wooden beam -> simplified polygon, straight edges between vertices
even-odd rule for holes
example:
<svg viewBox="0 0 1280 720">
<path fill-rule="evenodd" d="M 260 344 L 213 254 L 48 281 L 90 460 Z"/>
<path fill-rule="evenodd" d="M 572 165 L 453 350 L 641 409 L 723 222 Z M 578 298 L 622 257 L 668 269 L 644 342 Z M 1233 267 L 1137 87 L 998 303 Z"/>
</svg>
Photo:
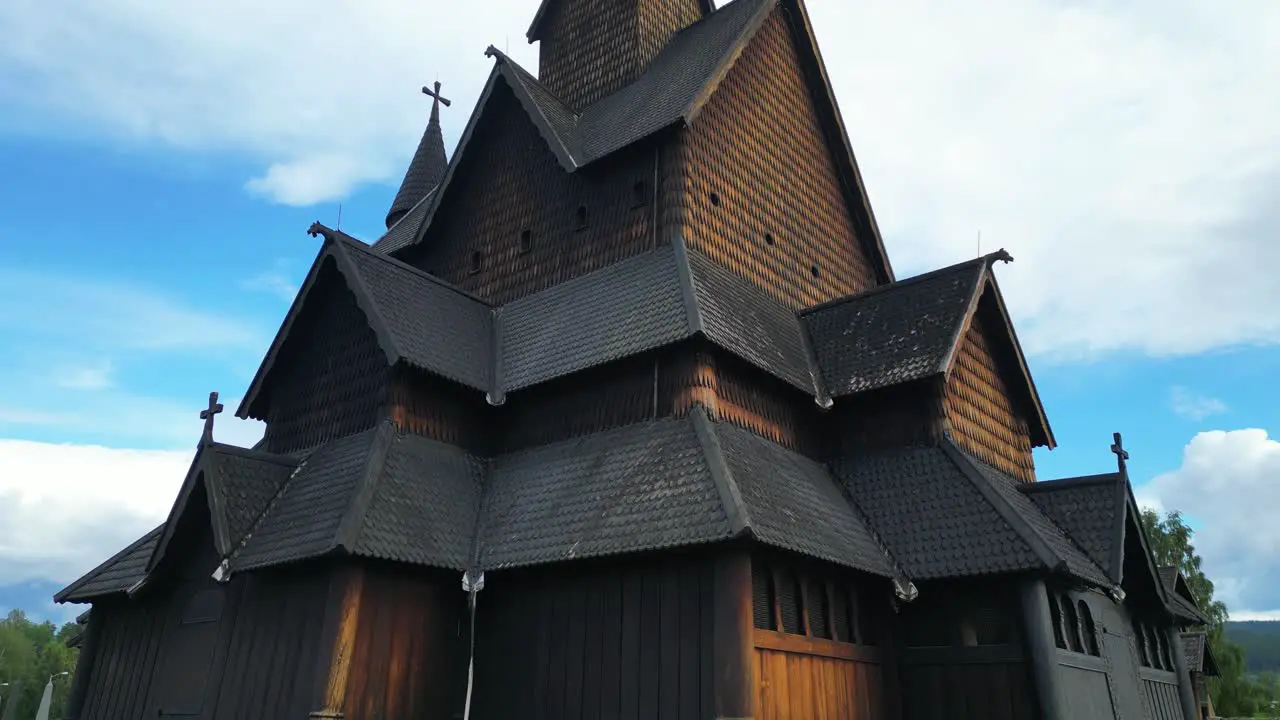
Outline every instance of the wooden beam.
<svg viewBox="0 0 1280 720">
<path fill-rule="evenodd" d="M 1028 659 L 1041 709 L 1041 717 L 1045 720 L 1063 720 L 1067 717 L 1057 687 L 1057 660 L 1053 629 L 1046 588 L 1042 580 L 1037 579 L 1024 582 L 1020 587 L 1021 608 Z"/>
<path fill-rule="evenodd" d="M 752 570 L 750 554 L 745 550 L 734 549 L 713 557 L 713 646 L 712 650 L 714 711 L 716 720 L 733 720 L 754 718 L 756 712 L 757 680 L 755 676 L 755 653 L 753 637 Z"/>
<path fill-rule="evenodd" d="M 328 652 L 321 655 L 318 671 L 315 703 L 320 708 L 310 713 L 309 718 L 329 720 L 342 720 L 351 661 L 354 653 L 364 585 L 364 573 L 360 566 L 343 566 L 336 567 L 331 577 L 321 647 L 328 646 Z"/>
<path fill-rule="evenodd" d="M 1164 629 L 1174 663 L 1174 667 L 1177 677 L 1180 699 L 1184 715 L 1188 720 L 1199 718 L 1198 707 L 1192 685 L 1192 678 L 1187 666 L 1180 634 L 1176 627 L 1171 626 Z"/>
</svg>

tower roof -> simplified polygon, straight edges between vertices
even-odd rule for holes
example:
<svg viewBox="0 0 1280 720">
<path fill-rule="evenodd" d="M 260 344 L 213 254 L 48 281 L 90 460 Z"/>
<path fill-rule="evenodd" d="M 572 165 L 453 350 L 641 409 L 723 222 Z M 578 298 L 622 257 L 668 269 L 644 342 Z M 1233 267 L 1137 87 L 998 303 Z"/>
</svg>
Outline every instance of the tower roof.
<svg viewBox="0 0 1280 720">
<path fill-rule="evenodd" d="M 423 87 L 422 92 L 432 97 L 433 101 L 429 121 L 397 194 L 386 217 L 386 225 L 389 229 L 441 183 L 448 166 L 439 114 L 441 102 L 447 107 L 452 103 L 440 95 L 440 83 L 436 82 L 433 88 Z"/>
</svg>

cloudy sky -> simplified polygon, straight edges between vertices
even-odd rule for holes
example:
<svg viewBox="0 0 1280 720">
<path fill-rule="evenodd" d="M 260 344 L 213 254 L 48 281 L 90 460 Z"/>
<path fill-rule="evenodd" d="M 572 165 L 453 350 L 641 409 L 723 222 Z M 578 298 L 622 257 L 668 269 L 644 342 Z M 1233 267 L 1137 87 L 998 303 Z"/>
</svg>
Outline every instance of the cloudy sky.
<svg viewBox="0 0 1280 720">
<path fill-rule="evenodd" d="M 0 9 L 0 328 L 0 605 L 65 618 L 48 600 L 54 591 L 163 519 L 200 435 L 196 414 L 213 388 L 232 406 L 246 387 L 318 245 L 303 232 L 313 219 L 335 224 L 373 241 L 429 110 L 417 88 L 439 77 L 455 105 L 444 113 L 447 145 L 455 143 L 490 67 L 483 50 L 493 43 L 533 70 L 537 51 L 522 38 L 538 0 L 340 2 L 336 0 L 194 3 L 169 0 L 8 0 Z M 1042 479 L 1110 470 L 1110 432 L 1124 431 L 1141 500 L 1192 516 L 1207 567 L 1237 619 L 1280 612 L 1280 388 L 1280 52 L 1280 4 L 1270 0 L 1133 0 L 810 0 L 810 11 L 887 246 L 901 278 L 1005 246 L 1017 261 L 997 269 L 1061 446 L 1037 457 Z M 222 416 L 219 440 L 251 444 L 262 429 Z"/>
</svg>

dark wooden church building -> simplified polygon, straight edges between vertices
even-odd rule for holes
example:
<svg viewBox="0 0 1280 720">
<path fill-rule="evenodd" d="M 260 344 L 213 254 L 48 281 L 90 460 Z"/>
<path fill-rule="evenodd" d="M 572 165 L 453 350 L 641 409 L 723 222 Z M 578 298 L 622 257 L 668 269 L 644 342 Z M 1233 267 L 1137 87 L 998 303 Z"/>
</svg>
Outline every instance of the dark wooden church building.
<svg viewBox="0 0 1280 720">
<path fill-rule="evenodd" d="M 237 414 L 266 421 L 265 439 L 251 450 L 214 441 L 215 399 L 180 494 L 166 522 L 59 593 L 58 602 L 91 603 L 68 716 L 84 720 L 180 717 L 227 720 L 459 718 L 500 719 L 1193 719 L 1198 701 L 1181 634 L 1204 622 L 1189 594 L 1162 580 L 1147 546 L 1116 437 L 1118 472 L 1037 483 L 1032 450 L 1055 442 L 992 270 L 1002 252 L 899 281 L 892 271 L 802 0 L 736 0 L 717 9 L 710 0 L 543 0 L 528 33 L 542 53 L 536 76 L 491 47 L 492 71 L 451 160 L 441 138 L 439 86 L 427 129 L 386 219 L 387 233 L 372 245 L 316 224 L 322 246 Z M 1100 442 L 1099 465 L 1116 463 Z"/>
</svg>

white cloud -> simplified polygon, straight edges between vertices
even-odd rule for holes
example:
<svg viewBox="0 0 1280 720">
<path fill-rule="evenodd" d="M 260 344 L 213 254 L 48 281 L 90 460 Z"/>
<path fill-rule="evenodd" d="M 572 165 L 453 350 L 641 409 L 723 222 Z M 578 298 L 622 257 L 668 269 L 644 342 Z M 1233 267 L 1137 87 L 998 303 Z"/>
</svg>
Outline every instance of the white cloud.
<svg viewBox="0 0 1280 720">
<path fill-rule="evenodd" d="M 1205 570 L 1216 584 L 1218 597 L 1243 615 L 1280 611 L 1280 441 L 1270 438 L 1264 429 L 1200 432 L 1185 448 L 1181 468 L 1154 478 L 1144 490 L 1158 499 L 1165 508 L 1181 510 L 1198 524 L 1194 542 L 1204 561 Z"/>
<path fill-rule="evenodd" d="M 145 451 L 0 440 L 0 537 L 0 578 L 13 585 L 38 580 L 68 583 L 164 520 L 193 456 L 193 451 Z"/>
<path fill-rule="evenodd" d="M 0 266 L 0 337 L 22 337 L 31 345 L 50 347 L 55 343 L 71 343 L 81 352 L 105 348 L 116 350 L 165 351 L 254 346 L 262 343 L 263 332 L 247 323 L 195 308 L 176 298 L 145 286 Z"/>
<path fill-rule="evenodd" d="M 1280 60 L 1272 45 L 1280 29 L 1280 5 L 1269 0 L 1077 3 L 1054 0 L 810 0 L 810 12 L 887 242 L 903 275 L 975 255 L 979 230 L 987 250 L 1006 246 L 1018 260 L 999 274 L 1029 351 L 1055 359 L 1087 358 L 1125 349 L 1164 355 L 1280 340 L 1280 285 L 1272 281 L 1280 262 L 1280 211 L 1272 201 L 1280 189 Z M 439 75 L 455 105 L 445 113 L 446 136 L 456 139 L 492 65 L 481 53 L 489 42 L 506 48 L 532 70 L 537 51 L 522 38 L 539 0 L 495 0 L 485 3 L 232 0 L 195 7 L 156 0 L 49 1 L 0 3 L 0 96 L 32 132 L 96 132 L 139 143 L 245 155 L 263 168 L 247 187 L 283 203 L 302 204 L 338 199 L 360 182 L 396 179 L 416 146 L 428 106 L 415 89 Z"/>
<path fill-rule="evenodd" d="M 284 301 L 290 303 L 294 300 L 299 289 L 299 285 L 292 278 L 289 273 L 288 262 L 282 260 L 276 262 L 273 269 L 264 271 L 246 279 L 240 283 L 242 289 L 271 295 Z"/>
<path fill-rule="evenodd" d="M 113 362 L 105 360 L 91 365 L 82 365 L 65 367 L 58 370 L 53 382 L 60 388 L 78 390 L 103 390 L 113 386 Z"/>
<path fill-rule="evenodd" d="M 1225 403 L 1218 399 L 1197 394 L 1185 387 L 1177 386 L 1171 390 L 1171 407 L 1174 413 L 1185 419 L 1193 421 L 1201 421 L 1209 417 L 1226 413 L 1229 409 Z"/>
</svg>

